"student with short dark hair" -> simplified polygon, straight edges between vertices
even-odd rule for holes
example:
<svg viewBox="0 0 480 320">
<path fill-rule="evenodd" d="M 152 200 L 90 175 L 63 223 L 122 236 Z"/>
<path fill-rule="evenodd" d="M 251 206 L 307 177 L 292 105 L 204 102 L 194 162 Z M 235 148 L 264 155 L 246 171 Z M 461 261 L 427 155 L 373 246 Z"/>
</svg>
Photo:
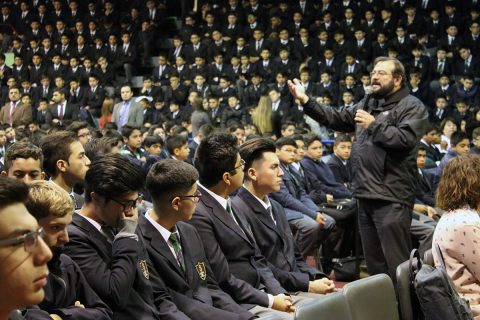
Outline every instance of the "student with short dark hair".
<svg viewBox="0 0 480 320">
<path fill-rule="evenodd" d="M 441 133 L 437 125 L 432 123 L 428 123 L 426 127 L 425 133 L 420 141 L 420 145 L 424 147 L 426 151 L 426 155 L 425 168 L 435 168 L 439 164 L 441 159 L 442 159 L 443 155 L 440 151 L 436 146 L 436 144 L 439 144 L 441 140 Z"/>
<path fill-rule="evenodd" d="M 132 162 L 140 166 L 142 166 L 146 159 L 144 151 L 141 147 L 142 145 L 142 133 L 139 127 L 128 125 L 124 125 L 121 130 L 121 134 L 123 138 L 124 146 L 120 153 L 125 156 L 129 158 Z"/>
<path fill-rule="evenodd" d="M 286 216 L 291 228 L 297 232 L 296 238 L 297 244 L 304 258 L 314 253 L 335 227 L 335 220 L 329 216 L 322 213 L 319 208 L 305 190 L 305 182 L 297 171 L 290 165 L 295 161 L 297 144 L 293 138 L 287 137 L 282 137 L 276 141 L 276 153 L 280 161 L 281 170 L 285 173 L 282 177 L 283 182 L 279 191 L 270 194 L 271 197 L 282 205 L 285 210 Z"/>
<path fill-rule="evenodd" d="M 120 153 L 120 149 L 118 147 L 118 140 L 114 138 L 108 137 L 103 137 L 101 138 L 95 138 L 89 141 L 84 145 L 85 153 L 90 160 L 92 161 L 98 157 L 104 156 L 104 155 L 112 153 Z"/>
<path fill-rule="evenodd" d="M 335 178 L 336 182 L 341 183 L 350 190 L 351 187 L 351 179 L 352 175 L 350 161 L 349 161 L 351 153 L 352 146 L 352 142 L 351 137 L 347 134 L 339 134 L 336 138 L 334 143 L 333 150 L 333 154 L 327 163 L 329 167 Z"/>
<path fill-rule="evenodd" d="M 41 141 L 41 146 L 44 157 L 44 168 L 46 172 L 50 177 L 52 181 L 67 191 L 74 200 L 76 209 L 80 208 L 83 203 L 83 196 L 74 193 L 73 189 L 75 185 L 83 182 L 87 171 L 91 162 L 86 155 L 83 147 L 77 138 L 75 133 L 66 131 L 58 131 L 45 136 Z"/>
<path fill-rule="evenodd" d="M 239 209 L 247 217 L 256 241 L 262 253 L 267 260 L 275 276 L 286 289 L 292 292 L 296 292 L 324 294 L 333 291 L 335 287 L 334 283 L 318 270 L 307 265 L 302 256 L 296 244 L 288 223 L 285 212 L 280 204 L 267 195 L 273 192 L 277 192 L 281 189 L 283 171 L 276 153 L 276 146 L 272 140 L 263 138 L 255 138 L 244 143 L 241 147 L 239 152 L 245 163 L 245 180 L 243 186 L 232 200 L 233 206 Z"/>
<path fill-rule="evenodd" d="M 194 164 L 199 173 L 198 189 L 202 195 L 195 212 L 190 222 L 197 230 L 203 242 L 207 257 L 212 269 L 213 274 L 223 290 L 232 296 L 236 303 L 257 305 L 249 310 L 256 315 L 275 310 L 290 311 L 292 307 L 292 298 L 284 295 L 287 291 L 281 286 L 268 267 L 264 257 L 260 253 L 242 212 L 233 210 L 228 195 L 237 190 L 243 183 L 243 167 L 244 163 L 238 152 L 237 138 L 227 133 L 218 133 L 208 137 L 200 143 L 194 160 Z M 281 318 L 289 318 L 289 314 L 281 313 Z"/>
<path fill-rule="evenodd" d="M 84 121 L 74 121 L 65 129 L 68 131 L 75 132 L 80 142 L 84 145 L 89 141 L 92 139 L 92 134 L 90 131 L 88 123 Z"/>
<path fill-rule="evenodd" d="M 80 318 L 111 319 L 113 313 L 91 288 L 77 264 L 68 256 L 62 253 L 62 247 L 69 241 L 67 226 L 71 223 L 74 207 L 73 202 L 68 193 L 55 184 L 45 181 L 33 181 L 30 185 L 28 198 L 26 204 L 27 208 L 37 220 L 44 231 L 44 240 L 53 252 L 53 257 L 49 264 L 49 272 L 47 285 L 45 289 L 45 299 L 36 306 L 27 309 L 26 319 L 60 318 Z"/>
<path fill-rule="evenodd" d="M 35 180 L 42 180 L 45 178 L 45 174 L 42 169 L 43 165 L 43 154 L 40 148 L 30 143 L 24 142 L 18 142 L 11 145 L 7 150 L 4 157 L 4 171 L 2 171 L 2 175 L 19 180 L 21 180 L 26 183 Z"/>
<path fill-rule="evenodd" d="M 456 156 L 468 154 L 470 151 L 470 140 L 468 136 L 465 132 L 457 131 L 451 134 L 450 143 L 451 146 L 447 152 L 442 159 L 437 169 L 438 169 L 436 173 L 438 177 L 440 176 L 446 163 Z"/>
<path fill-rule="evenodd" d="M 43 300 L 45 295 L 44 288 L 47 283 L 48 271 L 47 263 L 52 257 L 52 253 L 42 238 L 43 231 L 34 217 L 29 213 L 24 204 L 28 196 L 28 186 L 22 182 L 0 176 L 0 259 L 0 276 L 2 280 L 2 290 L 0 290 L 0 319 L 8 319 L 10 314 L 16 309 L 39 303 Z"/>
<path fill-rule="evenodd" d="M 235 303 L 232 298 L 220 289 L 212 272 L 199 235 L 194 227 L 184 222 L 191 219 L 201 195 L 197 190 L 198 174 L 194 167 L 189 164 L 170 159 L 166 159 L 155 163 L 149 172 L 146 181 L 147 191 L 151 194 L 153 201 L 153 208 L 139 218 L 139 235 L 145 244 L 154 268 L 161 271 L 162 278 L 168 288 L 172 292 L 173 300 L 181 310 L 193 319 L 251 319 L 253 315 Z M 184 302 L 176 300 L 179 296 L 183 297 Z"/>
<path fill-rule="evenodd" d="M 138 213 L 137 206 L 141 199 L 138 191 L 142 188 L 144 180 L 143 172 L 126 158 L 117 154 L 109 154 L 95 160 L 90 167 L 85 179 L 85 204 L 80 210 L 74 213 L 72 223 L 68 228 L 70 240 L 66 245 L 65 252 L 78 264 L 90 285 L 114 312 L 114 319 L 189 319 L 180 312 L 172 301 L 160 277 L 151 266 L 146 250 L 136 233 Z M 151 279 L 158 279 L 154 283 Z"/>
<path fill-rule="evenodd" d="M 180 135 L 176 134 L 178 135 L 169 136 L 167 139 L 166 143 L 167 149 L 173 159 L 178 160 L 185 161 L 188 159 L 189 153 L 189 149 L 187 139 L 182 135 Z"/>
</svg>

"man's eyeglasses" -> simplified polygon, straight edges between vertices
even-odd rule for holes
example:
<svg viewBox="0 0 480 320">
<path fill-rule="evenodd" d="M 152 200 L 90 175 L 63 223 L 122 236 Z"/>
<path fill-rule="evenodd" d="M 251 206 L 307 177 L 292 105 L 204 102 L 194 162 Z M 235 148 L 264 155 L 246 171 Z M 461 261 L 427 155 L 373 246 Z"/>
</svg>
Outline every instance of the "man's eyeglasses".
<svg viewBox="0 0 480 320">
<path fill-rule="evenodd" d="M 33 253 L 38 243 L 38 237 L 43 237 L 44 233 L 44 232 L 43 228 L 39 228 L 37 231 L 27 233 L 23 235 L 13 239 L 10 239 L 0 240 L 0 247 L 9 246 L 16 246 L 21 244 L 25 245 L 24 246 L 25 251 L 29 253 Z"/>
<path fill-rule="evenodd" d="M 169 201 L 172 201 L 175 197 L 186 198 L 193 201 L 194 203 L 198 203 L 200 199 L 202 196 L 202 195 L 198 190 L 192 195 L 179 195 L 174 197 Z"/>
<path fill-rule="evenodd" d="M 111 198 L 108 199 L 118 204 L 123 207 L 123 212 L 127 212 L 131 210 L 136 208 L 138 203 L 142 201 L 143 199 L 143 195 L 141 194 L 139 194 L 138 198 L 134 200 L 129 200 L 124 202 Z"/>
</svg>

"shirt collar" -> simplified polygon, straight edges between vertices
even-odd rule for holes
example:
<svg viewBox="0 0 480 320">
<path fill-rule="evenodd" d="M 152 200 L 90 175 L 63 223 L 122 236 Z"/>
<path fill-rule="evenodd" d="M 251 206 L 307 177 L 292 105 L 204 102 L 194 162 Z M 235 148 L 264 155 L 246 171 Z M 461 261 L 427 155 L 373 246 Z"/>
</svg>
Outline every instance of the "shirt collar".
<svg viewBox="0 0 480 320">
<path fill-rule="evenodd" d="M 80 215 L 93 225 L 98 231 L 102 232 L 101 229 L 102 228 L 100 224 L 94 220 L 79 213 L 79 212 L 75 212 Z"/>
<path fill-rule="evenodd" d="M 197 182 L 197 185 L 201 186 L 210 196 L 212 196 L 226 211 L 227 207 L 227 199 L 224 198 L 211 191 L 200 183 L 201 182 Z"/>
<path fill-rule="evenodd" d="M 265 201 L 262 200 L 255 195 L 256 194 L 251 193 L 245 185 L 243 185 L 243 188 L 249 192 L 262 206 L 265 210 L 269 211 L 271 206 L 271 204 L 267 195 L 265 198 Z"/>
<path fill-rule="evenodd" d="M 152 225 L 161 235 L 164 240 L 168 243 L 170 236 L 172 233 L 172 232 L 165 228 L 157 222 L 151 217 L 151 210 L 149 210 L 145 215 L 145 217 Z M 174 228 L 174 232 L 176 232 L 177 230 L 175 226 Z M 178 237 L 179 235 L 177 231 L 177 233 Z"/>
</svg>

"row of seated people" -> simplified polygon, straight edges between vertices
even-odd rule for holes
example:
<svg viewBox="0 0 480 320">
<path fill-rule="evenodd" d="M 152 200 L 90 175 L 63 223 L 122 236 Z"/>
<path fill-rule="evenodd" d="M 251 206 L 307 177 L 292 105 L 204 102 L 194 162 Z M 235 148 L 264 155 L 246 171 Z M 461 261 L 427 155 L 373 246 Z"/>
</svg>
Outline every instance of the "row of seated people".
<svg viewBox="0 0 480 320">
<path fill-rule="evenodd" d="M 293 160 L 293 158 L 297 159 L 295 155 L 295 150 L 298 145 L 298 150 L 302 150 L 306 147 L 307 153 L 307 157 L 312 157 L 312 160 L 308 160 L 313 162 L 314 164 L 315 162 L 314 158 L 320 159 L 322 153 L 321 150 L 321 141 L 317 138 L 310 139 L 310 141 L 307 137 L 305 147 L 301 146 L 299 142 L 301 139 L 296 140 L 298 141 L 293 140 L 295 142 L 288 141 L 288 139 L 285 139 L 277 141 L 277 146 L 272 149 L 273 150 L 277 149 L 276 150 L 276 152 L 280 160 L 280 161 L 279 165 L 283 174 L 278 174 L 278 176 L 282 178 L 284 185 L 288 185 L 289 189 L 293 184 L 298 183 L 294 181 L 296 180 L 295 175 L 298 174 L 301 176 L 301 169 L 296 173 L 295 171 L 291 170 L 290 166 L 288 163 Z M 335 156 L 339 155 L 342 156 L 342 152 L 338 150 L 343 149 L 349 149 L 349 145 L 351 145 L 351 143 L 349 139 L 344 140 L 340 139 L 339 139 L 338 143 L 336 146 L 337 151 Z M 136 133 L 133 132 L 136 130 L 132 130 L 130 135 L 124 136 L 124 141 L 125 139 L 127 146 L 126 144 L 127 149 L 130 148 L 132 149 L 139 148 L 133 145 L 129 145 L 130 140 L 137 140 L 139 139 L 135 136 L 140 136 L 140 132 Z M 242 157 L 247 159 L 249 158 L 243 154 L 245 153 L 242 153 L 243 148 L 248 148 L 246 147 L 252 144 L 254 140 L 253 139 L 250 143 L 246 143 L 242 146 L 240 150 L 241 150 L 240 155 L 241 153 Z M 315 178 L 318 179 L 327 179 L 328 175 L 323 172 L 321 173 L 323 174 L 317 174 Z M 88 157 L 81 161 L 83 161 L 85 166 L 88 167 L 89 162 Z M 239 167 L 238 167 L 234 170 L 236 170 L 244 165 L 241 162 L 238 157 L 237 160 L 235 164 L 235 166 L 237 162 L 240 163 Z M 344 183 L 340 183 L 341 187 L 341 188 L 338 189 L 340 190 L 344 189 L 344 187 L 348 186 L 348 183 L 342 184 Z M 305 211 L 303 219 L 307 216 L 309 216 L 310 211 Z M 306 176 L 308 177 L 315 176 L 314 173 L 307 173 Z M 15 144 L 13 144 L 10 149 L 11 151 L 15 150 Z M 342 166 L 344 166 L 344 162 L 347 163 L 347 159 L 343 160 L 345 161 L 340 161 Z M 328 194 L 324 196 L 326 201 L 328 202 L 329 198 Z M 277 185 L 280 189 L 284 188 L 278 185 L 280 181 L 276 180 Z M 178 155 L 177 154 L 174 147 L 174 150 L 172 150 L 172 154 Z M 419 159 L 423 158 L 422 157 L 422 153 L 420 151 L 419 153 Z M 206 190 L 202 189 L 204 196 L 208 191 Z M 303 161 L 300 163 L 304 163 L 306 168 L 308 162 Z M 10 172 L 10 170 L 7 164 L 6 171 L 6 172 Z M 347 158 L 348 152 L 343 155 L 344 158 Z M 331 189 L 328 192 L 334 193 L 336 191 Z M 237 139 L 236 139 L 231 143 L 237 144 Z M 18 174 L 20 177 L 22 172 L 16 172 L 17 176 Z M 320 212 L 320 217 L 322 216 L 326 217 L 326 215 L 321 213 Z M 255 175 L 255 178 L 252 178 L 253 181 L 256 181 L 257 177 Z M 268 242 L 268 247 L 271 247 L 271 242 Z M 72 168 L 72 170 L 80 169 L 77 166 L 76 168 Z M 235 201 L 233 201 L 233 208 L 235 208 Z M 35 172 L 39 171 L 38 173 L 42 171 L 40 170 L 34 170 Z M 279 190 L 280 194 L 283 194 L 282 190 Z M 60 179 L 56 181 L 61 183 L 62 184 L 60 181 L 63 179 Z M 273 194 L 269 197 L 274 198 L 274 194 Z M 100 176 L 104 177 L 106 175 L 100 174 Z M 124 211 L 126 207 L 122 204 Z M 418 161 L 419 165 L 421 164 L 421 160 Z M 313 191 L 318 191 L 320 190 L 317 186 L 318 189 L 317 189 Z M 82 178 L 77 176 L 77 180 Z M 241 196 L 241 191 L 237 196 Z M 237 214 L 237 210 L 234 210 L 235 214 Z M 286 158 L 285 162 L 281 160 Z M 332 165 L 335 161 L 331 161 Z M 330 194 L 330 199 L 331 201 L 332 197 Z M 45 149 L 44 151 L 44 155 L 47 156 L 45 153 Z M 327 218 L 326 222 L 327 221 L 331 223 Z M 184 144 L 186 144 L 186 141 L 184 140 Z M 274 221 L 278 221 L 275 218 L 274 219 Z M 179 146 L 178 149 L 182 149 Z M 247 163 L 247 169 L 248 167 L 248 161 Z M 247 170 L 248 173 L 251 170 Z M 68 182 L 71 184 L 72 182 L 73 181 Z M 297 194 L 297 191 L 293 192 Z M 197 193 L 196 196 L 200 196 Z M 426 206 L 428 212 L 428 206 Z M 321 209 L 322 212 L 325 209 Z M 194 214 L 194 220 L 196 216 Z M 15 172 L 15 170 L 11 170 L 14 172 Z M 71 192 L 71 187 L 69 191 Z M 248 186 L 248 183 L 245 184 Z M 202 221 L 203 224 L 205 221 Z M 291 149 L 293 150 L 289 150 L 289 148 Z M 277 169 L 279 172 L 281 171 Z M 255 231 L 253 231 L 254 233 L 255 235 Z M 54 133 L 51 134 L 55 135 Z M 199 201 L 203 201 L 203 198 L 202 200 Z M 239 219 L 241 218 L 236 217 Z M 204 226 L 202 223 L 201 225 Z M 242 204 L 242 202 L 239 203 Z M 84 260 L 83 257 L 82 260 Z M 142 271 L 145 272 L 145 270 Z M 134 135 L 135 137 L 132 136 Z M 88 179 L 88 174 L 87 177 Z M 202 181 L 201 179 L 200 182 Z M 319 208 L 321 207 L 316 207 Z"/>
<path fill-rule="evenodd" d="M 67 124 L 79 118 L 83 119 L 96 118 L 102 127 L 109 121 L 116 122 L 117 128 L 121 128 L 120 117 L 122 102 L 131 105 L 133 110 L 126 121 L 139 126 L 149 126 L 173 120 L 177 125 L 192 126 L 192 131 L 196 131 L 202 123 L 211 123 L 214 127 L 227 128 L 232 121 L 244 125 L 259 125 L 260 119 L 266 117 L 269 129 L 259 128 L 261 133 L 273 132 L 279 138 L 282 125 L 290 121 L 302 125 L 313 125 L 303 114 L 302 107 L 291 102 L 291 96 L 285 85 L 286 77 L 281 72 L 276 76 L 277 84 L 266 87 L 261 81 L 261 77 L 253 76 L 254 85 L 245 88 L 244 97 L 256 107 L 251 107 L 239 99 L 234 89 L 229 86 L 228 78 L 221 78 L 219 90 L 211 90 L 201 75 L 195 77 L 195 84 L 189 91 L 179 83 L 179 78 L 174 76 L 170 79 L 171 85 L 166 91 L 154 86 L 151 78 L 145 78 L 138 98 L 133 97 L 133 88 L 129 86 L 119 86 L 121 100 L 117 103 L 107 95 L 95 76 L 89 76 L 90 87 L 86 89 L 78 86 L 78 81 L 72 80 L 70 84 L 70 91 L 60 88 L 49 89 L 51 101 L 41 98 L 37 108 L 31 107 L 34 103 L 31 98 L 37 91 L 26 81 L 20 89 L 13 87 L 8 89 L 9 100 L 0 111 L 0 123 L 16 126 L 21 125 L 25 126 L 34 122 L 38 125 L 63 123 Z M 448 78 L 443 76 L 440 82 L 439 93 L 435 100 L 434 106 L 429 106 L 430 122 L 441 125 L 443 131 L 446 123 L 453 123 L 471 136 L 473 130 L 478 126 L 480 119 L 477 119 L 478 108 L 471 101 L 459 95 L 448 96 L 454 86 L 448 84 Z M 350 107 L 362 97 L 370 84 L 369 76 L 362 77 L 362 85 L 354 87 L 353 76 L 347 75 L 342 91 L 340 107 Z M 476 92 L 478 97 L 478 90 L 471 76 L 467 75 L 462 78 L 463 90 Z M 300 78 L 302 85 L 312 92 L 308 70 L 302 70 Z M 329 91 L 325 91 L 318 97 L 325 106 L 334 106 Z M 315 131 L 326 139 L 332 137 L 332 132 L 322 128 L 323 132 Z M 170 97 L 162 101 L 157 101 L 159 96 Z M 176 100 L 185 98 L 187 103 L 181 103 Z M 331 82 L 326 72 L 325 81 Z M 63 82 L 57 82 L 60 87 L 64 86 Z M 33 95 L 23 93 L 29 90 Z M 447 151 L 447 146 L 443 146 L 443 150 Z M 93 126 L 99 125 L 92 121 Z"/>
<path fill-rule="evenodd" d="M 279 315 L 282 319 L 293 317 L 287 312 L 309 299 L 285 294 L 300 291 L 323 294 L 333 290 L 335 285 L 319 271 L 307 266 L 296 246 L 282 207 L 266 195 L 280 187 L 282 172 L 275 154 L 275 145 L 271 140 L 259 138 L 242 145 L 239 153 L 237 138 L 229 134 L 214 134 L 200 143 L 194 168 L 182 161 L 173 159 L 158 162 L 149 171 L 145 188 L 153 198 L 153 207 L 138 214 L 136 208 L 141 202 L 138 193 L 145 181 L 142 170 L 123 155 L 99 154 L 99 149 L 92 151 L 90 161 L 76 135 L 70 132 L 55 131 L 42 138 L 41 149 L 27 143 L 15 142 L 6 150 L 4 174 L 12 178 L 28 181 L 44 179 L 43 167 L 53 182 L 33 182 L 29 208 L 39 208 L 39 196 L 46 211 L 31 210 L 45 230 L 47 243 L 54 249 L 54 260 L 49 264 L 51 272 L 46 289 L 46 298 L 36 307 L 27 308 L 26 316 L 32 318 L 50 314 L 62 318 L 71 314 L 94 314 L 96 318 L 108 318 L 113 310 L 114 318 L 146 317 L 155 319 L 162 317 L 202 319 L 232 317 L 246 320 L 274 309 L 285 311 Z M 84 181 L 85 198 L 73 193 L 73 185 Z M 65 295 L 59 295 L 56 286 L 60 280 Z M 55 201 L 46 203 L 43 197 L 55 195 Z M 264 157 L 271 161 L 269 166 L 261 167 Z M 231 202 L 228 195 L 241 188 Z M 24 161 L 29 161 L 29 168 L 20 166 Z M 252 208 L 247 214 L 242 205 Z M 67 257 L 57 249 L 63 247 Z M 223 155 L 217 158 L 212 150 Z M 267 233 L 272 239 L 263 239 Z M 130 137 L 124 141 L 129 146 Z M 237 303 L 246 304 L 243 309 Z M 271 240 L 277 244 L 273 249 Z M 86 277 L 79 275 L 79 269 Z"/>
</svg>

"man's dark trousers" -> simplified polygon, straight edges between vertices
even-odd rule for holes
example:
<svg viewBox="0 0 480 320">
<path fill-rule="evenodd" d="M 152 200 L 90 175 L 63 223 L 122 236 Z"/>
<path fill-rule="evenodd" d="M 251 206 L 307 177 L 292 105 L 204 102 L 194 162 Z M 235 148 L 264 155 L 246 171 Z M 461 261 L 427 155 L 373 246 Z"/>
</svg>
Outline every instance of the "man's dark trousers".
<svg viewBox="0 0 480 320">
<path fill-rule="evenodd" d="M 395 284 L 396 272 L 397 266 L 408 259 L 410 254 L 411 248 L 410 228 L 412 216 L 412 208 L 404 204 L 381 200 L 367 199 L 359 199 L 359 226 L 365 258 L 366 258 L 367 268 L 370 275 L 382 273 L 389 274 Z"/>
</svg>

